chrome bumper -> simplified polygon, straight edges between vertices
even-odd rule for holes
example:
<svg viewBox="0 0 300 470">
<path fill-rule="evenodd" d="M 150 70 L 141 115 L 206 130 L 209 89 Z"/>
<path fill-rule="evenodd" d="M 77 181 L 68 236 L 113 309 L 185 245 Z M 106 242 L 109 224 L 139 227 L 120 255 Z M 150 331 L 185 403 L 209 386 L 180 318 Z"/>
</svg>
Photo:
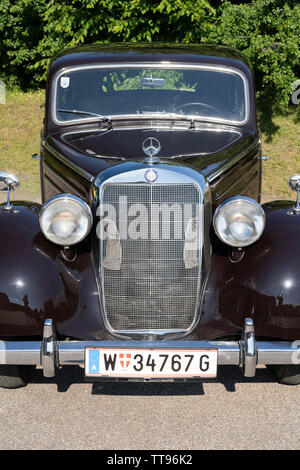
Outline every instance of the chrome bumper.
<svg viewBox="0 0 300 470">
<path fill-rule="evenodd" d="M 151 349 L 160 348 L 167 349 L 177 347 L 181 349 L 218 349 L 218 365 L 235 365 L 243 368 L 244 377 L 255 377 L 256 365 L 279 364 L 296 364 L 295 359 L 299 355 L 298 342 L 287 342 L 255 341 L 254 326 L 252 319 L 246 319 L 242 336 L 240 341 L 138 341 L 139 348 Z M 44 326 L 43 341 L 0 341 L 0 364 L 35 365 L 42 365 L 44 377 L 54 377 L 56 368 L 66 365 L 84 365 L 84 355 L 86 347 L 93 347 L 128 348 L 138 346 L 136 341 L 57 341 L 52 320 L 46 319 Z"/>
</svg>

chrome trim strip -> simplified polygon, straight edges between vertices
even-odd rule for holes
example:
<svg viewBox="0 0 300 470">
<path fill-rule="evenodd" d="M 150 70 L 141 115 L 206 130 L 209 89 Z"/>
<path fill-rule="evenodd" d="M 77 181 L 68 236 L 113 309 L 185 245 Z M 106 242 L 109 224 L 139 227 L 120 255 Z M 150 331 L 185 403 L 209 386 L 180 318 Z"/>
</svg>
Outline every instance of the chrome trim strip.
<svg viewBox="0 0 300 470">
<path fill-rule="evenodd" d="M 271 364 L 282 365 L 291 364 L 291 365 L 295 364 L 295 356 L 299 355 L 300 353 L 296 346 L 294 342 L 283 342 L 278 341 L 274 342 L 264 341 L 257 341 L 257 346 L 258 364 L 264 364 L 266 365 Z"/>
<path fill-rule="evenodd" d="M 82 168 L 75 164 L 49 145 L 49 143 L 45 141 L 44 146 L 46 150 L 51 153 L 59 160 L 64 164 L 81 176 L 88 181 L 91 182 L 95 179 L 94 178 L 91 174 L 84 170 Z"/>
<path fill-rule="evenodd" d="M 116 63 L 101 65 L 91 65 L 72 67 L 67 67 L 57 73 L 53 81 L 54 85 L 52 85 L 51 98 L 52 103 L 51 112 L 52 120 L 58 125 L 63 126 L 76 123 L 84 123 L 89 122 L 98 121 L 100 117 L 66 121 L 61 121 L 57 119 L 56 110 L 57 90 L 57 86 L 60 76 L 68 72 L 80 71 L 81 70 L 102 69 L 125 68 L 142 68 L 183 69 L 216 71 L 218 72 L 234 74 L 240 77 L 243 82 L 244 88 L 245 110 L 245 118 L 241 121 L 229 120 L 206 117 L 202 119 L 197 115 L 184 115 L 185 117 L 200 121 L 213 122 L 241 126 L 249 122 L 250 110 L 249 83 L 244 73 L 236 68 L 230 67 L 212 65 L 172 63 L 167 62 L 131 63 Z M 141 115 L 108 115 L 108 119 L 141 119 Z M 158 117 L 158 114 L 150 114 L 144 117 L 146 118 L 154 119 Z M 166 114 L 162 114 L 162 116 L 166 117 Z"/>
<path fill-rule="evenodd" d="M 204 124 L 199 122 L 199 127 L 195 124 L 195 129 L 191 129 L 187 126 L 172 125 L 172 126 L 161 127 L 160 125 L 155 126 L 151 124 L 145 123 L 143 119 L 143 123 L 145 127 L 141 126 L 134 126 L 121 125 L 118 127 L 115 126 L 113 130 L 127 131 L 128 130 L 144 130 L 161 129 L 162 132 L 172 132 L 173 130 L 184 131 L 189 130 L 192 132 L 197 131 L 202 131 L 213 132 L 218 131 L 222 132 L 235 133 L 241 135 L 240 131 L 226 127 L 226 128 L 221 126 L 208 124 L 207 126 L 200 127 Z M 99 127 L 92 128 L 90 127 L 83 130 L 71 130 L 62 134 L 62 138 L 68 135 L 74 135 L 83 133 L 87 134 L 95 132 L 98 132 L 103 134 L 112 131 L 112 129 L 107 130 L 104 126 L 103 128 Z M 170 119 L 166 119 L 166 121 L 171 121 Z M 160 120 L 157 124 L 161 124 Z"/>
<path fill-rule="evenodd" d="M 32 365 L 41 364 L 41 341 L 0 341 L 0 364 L 9 364 Z"/>
</svg>

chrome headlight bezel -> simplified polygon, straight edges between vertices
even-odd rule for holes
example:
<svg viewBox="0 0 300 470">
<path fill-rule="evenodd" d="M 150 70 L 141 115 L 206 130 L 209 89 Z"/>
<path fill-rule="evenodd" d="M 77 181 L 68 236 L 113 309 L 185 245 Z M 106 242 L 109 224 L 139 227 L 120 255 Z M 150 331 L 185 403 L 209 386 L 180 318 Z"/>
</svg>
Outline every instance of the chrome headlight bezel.
<svg viewBox="0 0 300 470">
<path fill-rule="evenodd" d="M 262 207 L 254 199 L 244 196 L 236 196 L 228 199 L 219 205 L 215 212 L 213 219 L 213 224 L 215 232 L 221 241 L 230 246 L 238 248 L 242 248 L 251 245 L 257 241 L 261 236 L 265 227 L 265 213 Z M 225 235 L 225 230 L 221 231 L 220 227 L 221 221 L 224 227 L 226 211 L 232 210 L 236 207 L 236 213 L 240 215 L 240 218 L 248 219 L 252 223 L 252 227 L 255 229 L 255 233 L 247 238 L 241 239 L 236 238 L 230 232 L 228 222 L 226 226 L 227 232 Z M 247 209 L 251 214 L 247 213 Z M 223 217 L 223 220 L 220 218 Z"/>
<path fill-rule="evenodd" d="M 39 222 L 41 230 L 46 239 L 58 245 L 65 246 L 71 246 L 80 243 L 89 233 L 91 229 L 93 221 L 92 213 L 90 207 L 80 198 L 71 194 L 61 194 L 51 198 L 47 202 L 43 204 L 39 216 Z M 70 214 L 74 215 L 71 209 L 75 210 L 75 208 L 83 211 L 82 214 L 86 216 L 86 222 L 84 230 L 75 238 L 68 238 L 70 239 L 63 238 L 59 239 L 59 235 L 54 235 L 46 229 L 45 224 L 45 217 L 47 213 L 54 205 L 58 205 L 58 209 L 61 202 L 66 206 L 62 212 L 60 213 L 67 212 L 67 205 L 70 204 Z M 52 220 L 61 211 L 57 210 L 52 216 Z"/>
</svg>

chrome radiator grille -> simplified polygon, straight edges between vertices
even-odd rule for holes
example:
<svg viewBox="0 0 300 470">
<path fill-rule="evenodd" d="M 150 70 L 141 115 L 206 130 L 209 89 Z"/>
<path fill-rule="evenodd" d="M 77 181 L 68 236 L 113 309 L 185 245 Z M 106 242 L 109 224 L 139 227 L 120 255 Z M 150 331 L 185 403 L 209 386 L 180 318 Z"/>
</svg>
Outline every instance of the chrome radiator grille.
<svg viewBox="0 0 300 470">
<path fill-rule="evenodd" d="M 114 207 L 115 221 L 107 222 L 106 229 L 113 238 L 100 241 L 100 265 L 105 316 L 111 329 L 120 333 L 140 332 L 149 333 L 153 332 L 162 333 L 188 330 L 194 322 L 198 298 L 201 258 L 200 240 L 197 240 L 192 250 L 187 250 L 187 229 L 192 226 L 198 232 L 202 231 L 201 209 L 201 195 L 198 187 L 193 184 L 142 184 L 108 183 L 103 188 L 100 201 L 104 206 L 108 204 Z M 164 208 L 171 208 L 168 218 L 164 219 L 164 214 L 168 213 L 168 209 L 164 213 Z"/>
</svg>

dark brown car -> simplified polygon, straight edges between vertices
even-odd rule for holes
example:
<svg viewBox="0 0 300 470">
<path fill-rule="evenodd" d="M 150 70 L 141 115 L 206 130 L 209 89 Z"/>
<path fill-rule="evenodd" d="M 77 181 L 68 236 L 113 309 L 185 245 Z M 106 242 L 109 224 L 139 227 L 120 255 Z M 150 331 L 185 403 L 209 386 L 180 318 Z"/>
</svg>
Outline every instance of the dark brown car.
<svg viewBox="0 0 300 470">
<path fill-rule="evenodd" d="M 300 298 L 299 291 L 300 223 L 298 202 L 279 201 L 260 206 L 262 157 L 257 121 L 253 72 L 246 58 L 232 49 L 203 46 L 116 44 L 84 47 L 64 51 L 53 59 L 48 72 L 45 114 L 40 156 L 42 205 L 28 202 L 8 202 L 0 207 L 1 232 L 0 311 L 0 381 L 2 386 L 14 387 L 26 384 L 27 366 L 41 364 L 47 377 L 55 376 L 55 368 L 65 365 L 82 365 L 88 380 L 186 380 L 216 377 L 218 365 L 238 365 L 247 377 L 254 377 L 257 364 L 271 364 L 280 382 L 300 383 Z M 3 171 L 0 175 L 0 190 L 15 190 L 18 185 L 17 178 Z M 300 176 L 295 175 L 289 182 L 299 192 Z"/>
</svg>

